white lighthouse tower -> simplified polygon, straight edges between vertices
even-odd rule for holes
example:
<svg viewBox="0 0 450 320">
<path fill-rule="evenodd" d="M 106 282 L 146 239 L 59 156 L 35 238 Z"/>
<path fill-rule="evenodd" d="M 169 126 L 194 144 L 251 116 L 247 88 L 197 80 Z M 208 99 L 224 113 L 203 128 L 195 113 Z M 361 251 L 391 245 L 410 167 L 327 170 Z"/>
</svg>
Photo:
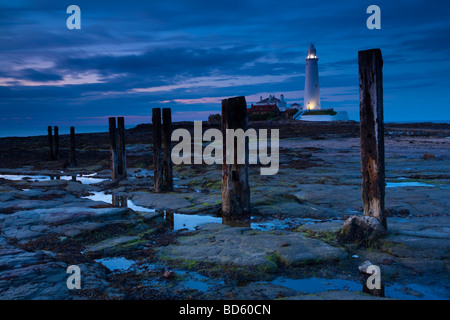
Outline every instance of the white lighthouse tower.
<svg viewBox="0 0 450 320">
<path fill-rule="evenodd" d="M 305 82 L 304 99 L 304 105 L 307 110 L 320 110 L 320 101 L 319 82 L 318 63 L 318 59 L 316 54 L 316 50 L 312 42 L 309 48 L 307 56 L 305 60 L 306 62 Z"/>
</svg>

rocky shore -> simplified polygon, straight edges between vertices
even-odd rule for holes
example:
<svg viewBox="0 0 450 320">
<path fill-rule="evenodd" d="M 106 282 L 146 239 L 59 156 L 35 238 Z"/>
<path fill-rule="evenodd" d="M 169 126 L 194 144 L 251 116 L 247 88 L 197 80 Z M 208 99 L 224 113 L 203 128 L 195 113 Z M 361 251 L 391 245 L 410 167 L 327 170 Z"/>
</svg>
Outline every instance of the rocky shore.
<svg viewBox="0 0 450 320">
<path fill-rule="evenodd" d="M 367 276 L 357 268 L 367 260 L 380 267 L 386 299 L 450 299 L 450 220 L 448 211 L 450 195 L 450 124 L 386 124 L 386 210 L 388 214 L 388 232 L 383 237 L 364 246 L 340 243 L 336 236 L 349 216 L 362 214 L 359 135 L 359 123 L 314 123 L 298 122 L 250 122 L 250 127 L 280 129 L 280 170 L 275 176 L 260 176 L 258 166 L 250 166 L 252 219 L 245 224 L 230 226 L 219 216 L 221 205 L 221 167 L 216 165 L 174 165 L 175 192 L 160 194 L 153 193 L 152 150 L 151 125 L 141 125 L 126 131 L 128 179 L 111 183 L 108 133 L 77 134 L 78 167 L 68 167 L 69 145 L 68 135 L 60 135 L 60 160 L 48 160 L 47 137 L 0 138 L 0 299 L 380 299 L 362 292 Z M 69 275 L 66 271 L 69 265 L 78 265 L 81 271 L 81 289 L 69 290 L 66 284 Z M 192 123 L 175 123 L 174 128 L 193 129 Z M 204 123 L 204 130 L 218 125 Z"/>
</svg>

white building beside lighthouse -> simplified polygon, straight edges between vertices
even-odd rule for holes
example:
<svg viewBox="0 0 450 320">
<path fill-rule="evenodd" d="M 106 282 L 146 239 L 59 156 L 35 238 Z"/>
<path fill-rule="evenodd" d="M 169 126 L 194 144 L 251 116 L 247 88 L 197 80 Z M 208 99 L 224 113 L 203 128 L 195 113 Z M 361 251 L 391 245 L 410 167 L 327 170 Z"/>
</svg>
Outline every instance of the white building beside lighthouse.
<svg viewBox="0 0 450 320">
<path fill-rule="evenodd" d="M 316 54 L 316 50 L 312 42 L 309 48 L 306 59 L 305 85 L 304 96 L 304 107 L 308 110 L 321 110 L 320 103 L 319 77 L 318 68 L 318 58 Z"/>
</svg>

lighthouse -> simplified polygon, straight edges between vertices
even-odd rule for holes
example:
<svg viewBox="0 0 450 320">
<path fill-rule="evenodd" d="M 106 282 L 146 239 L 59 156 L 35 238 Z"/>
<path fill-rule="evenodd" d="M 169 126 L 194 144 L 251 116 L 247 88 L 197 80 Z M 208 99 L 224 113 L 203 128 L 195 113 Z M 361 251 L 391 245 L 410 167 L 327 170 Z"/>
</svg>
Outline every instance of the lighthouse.
<svg viewBox="0 0 450 320">
<path fill-rule="evenodd" d="M 316 54 L 316 50 L 312 42 L 309 48 L 306 59 L 305 85 L 304 96 L 304 105 L 307 110 L 320 110 L 320 99 L 319 84 L 318 63 L 318 59 Z"/>
</svg>

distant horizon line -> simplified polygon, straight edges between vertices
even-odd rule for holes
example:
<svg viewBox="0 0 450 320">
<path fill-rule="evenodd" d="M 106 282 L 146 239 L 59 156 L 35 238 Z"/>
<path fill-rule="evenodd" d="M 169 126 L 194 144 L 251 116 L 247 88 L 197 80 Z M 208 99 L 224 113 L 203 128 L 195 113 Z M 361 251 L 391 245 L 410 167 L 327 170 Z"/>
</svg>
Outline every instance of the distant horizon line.
<svg viewBox="0 0 450 320">
<path fill-rule="evenodd" d="M 47 136 L 47 126 L 37 126 L 32 129 L 28 127 L 23 129 L 23 130 L 16 128 L 14 130 L 6 129 L 4 133 L 0 132 L 0 138 L 21 138 L 30 137 Z M 76 126 L 76 134 L 97 133 L 108 133 L 108 128 L 107 124 L 105 125 L 80 125 Z M 450 119 L 448 120 L 435 120 L 403 121 L 386 121 L 383 123 L 387 124 L 391 123 L 398 124 L 406 124 L 410 123 L 412 124 L 429 123 L 450 124 Z M 140 125 L 147 124 L 151 124 L 151 122 L 143 122 L 145 123 L 134 124 L 125 126 L 126 130 L 132 129 Z M 68 125 L 57 125 L 60 129 L 60 135 L 68 135 L 69 132 L 66 133 L 62 131 L 66 128 L 72 127 Z M 206 122 L 209 120 L 185 120 L 183 121 L 173 121 L 173 123 L 189 122 L 200 121 Z M 358 121 L 350 119 L 349 121 L 359 123 L 359 119 Z M 82 130 L 77 130 L 78 127 Z M 23 131 L 22 133 L 19 131 Z"/>
</svg>

